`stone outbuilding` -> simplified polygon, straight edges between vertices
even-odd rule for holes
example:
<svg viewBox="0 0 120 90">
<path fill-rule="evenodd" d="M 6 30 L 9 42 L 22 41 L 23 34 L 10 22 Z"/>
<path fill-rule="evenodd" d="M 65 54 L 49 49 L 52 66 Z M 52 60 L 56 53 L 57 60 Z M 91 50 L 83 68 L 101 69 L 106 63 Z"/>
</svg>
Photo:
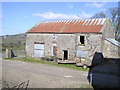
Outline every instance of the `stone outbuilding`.
<svg viewBox="0 0 120 90">
<path fill-rule="evenodd" d="M 104 57 L 109 58 L 120 58 L 120 42 L 119 42 L 114 39 L 109 38 L 105 38 L 104 42 L 105 44 L 104 43 L 104 47 L 103 51 L 104 49 L 103 53 Z"/>
<path fill-rule="evenodd" d="M 61 58 L 64 60 L 75 60 L 81 58 L 85 59 L 85 61 L 91 61 L 95 52 L 104 52 L 105 40 L 106 38 L 115 39 L 114 30 L 113 32 L 112 24 L 109 18 L 101 18 L 97 19 L 87 19 L 69 20 L 50 21 L 44 21 L 37 24 L 28 31 L 26 33 L 26 56 L 29 57 L 35 57 L 39 58 L 43 57 L 54 56 Z"/>
</svg>

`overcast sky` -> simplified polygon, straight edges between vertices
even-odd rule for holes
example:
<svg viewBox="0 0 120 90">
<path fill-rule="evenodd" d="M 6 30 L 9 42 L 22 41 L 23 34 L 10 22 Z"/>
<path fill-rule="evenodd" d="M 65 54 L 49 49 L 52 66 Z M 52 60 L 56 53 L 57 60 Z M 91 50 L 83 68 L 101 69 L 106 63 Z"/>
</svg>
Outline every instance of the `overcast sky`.
<svg viewBox="0 0 120 90">
<path fill-rule="evenodd" d="M 95 14 L 101 11 L 105 11 L 110 8 L 119 6 L 117 2 L 2 2 L 2 16 L 0 16 L 0 19 L 2 19 L 2 34 L 4 35 L 8 35 L 15 34 L 24 33 L 34 26 L 36 24 L 41 21 L 50 21 L 54 20 L 69 19 L 78 19 L 89 18 Z"/>
</svg>

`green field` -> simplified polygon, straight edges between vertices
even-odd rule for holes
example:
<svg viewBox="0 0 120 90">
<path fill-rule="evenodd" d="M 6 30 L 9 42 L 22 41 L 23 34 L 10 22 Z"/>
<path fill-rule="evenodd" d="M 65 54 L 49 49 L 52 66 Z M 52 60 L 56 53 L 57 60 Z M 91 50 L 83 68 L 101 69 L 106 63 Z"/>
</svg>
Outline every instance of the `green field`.
<svg viewBox="0 0 120 90">
<path fill-rule="evenodd" d="M 25 41 L 25 37 L 26 36 L 22 37 L 18 35 L 14 36 L 16 35 L 10 35 L 10 36 L 6 38 L 2 38 L 2 49 L 4 52 L 5 49 L 9 49 L 18 50 L 16 49 L 21 50 L 25 50 L 26 40 Z"/>
</svg>

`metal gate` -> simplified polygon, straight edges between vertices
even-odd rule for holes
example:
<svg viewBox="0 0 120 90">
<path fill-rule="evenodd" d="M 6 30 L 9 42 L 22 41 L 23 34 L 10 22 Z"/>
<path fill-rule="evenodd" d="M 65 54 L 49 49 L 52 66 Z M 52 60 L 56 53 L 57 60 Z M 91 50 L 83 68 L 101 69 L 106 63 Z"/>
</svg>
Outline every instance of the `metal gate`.
<svg viewBox="0 0 120 90">
<path fill-rule="evenodd" d="M 34 57 L 44 57 L 44 43 L 34 43 Z"/>
</svg>

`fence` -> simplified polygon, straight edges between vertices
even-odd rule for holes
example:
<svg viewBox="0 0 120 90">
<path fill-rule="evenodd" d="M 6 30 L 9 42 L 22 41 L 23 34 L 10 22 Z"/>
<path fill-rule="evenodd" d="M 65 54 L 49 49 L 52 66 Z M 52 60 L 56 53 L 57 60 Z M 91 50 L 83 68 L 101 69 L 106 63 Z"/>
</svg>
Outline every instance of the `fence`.
<svg viewBox="0 0 120 90">
<path fill-rule="evenodd" d="M 4 52 L 2 52 L 2 58 L 17 57 L 25 57 L 26 53 L 26 51 L 24 50 L 14 50 L 6 49 L 6 51 Z"/>
</svg>

